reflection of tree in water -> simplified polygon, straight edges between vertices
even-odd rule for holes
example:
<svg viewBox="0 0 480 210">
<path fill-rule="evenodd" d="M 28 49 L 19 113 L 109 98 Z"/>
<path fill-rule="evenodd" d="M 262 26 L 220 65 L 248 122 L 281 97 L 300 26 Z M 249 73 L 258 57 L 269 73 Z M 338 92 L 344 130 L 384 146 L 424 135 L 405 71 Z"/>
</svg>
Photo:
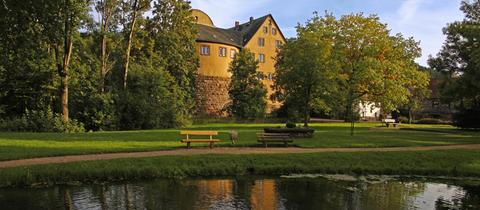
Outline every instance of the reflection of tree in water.
<svg viewBox="0 0 480 210">
<path fill-rule="evenodd" d="M 414 197 L 419 194 L 423 193 L 425 190 L 425 183 L 419 182 L 410 182 L 388 181 L 382 183 L 372 184 L 364 183 L 360 185 L 360 190 L 355 194 L 361 194 L 360 203 L 357 204 L 357 206 L 361 206 L 365 209 L 375 210 L 394 209 L 411 209 L 414 205 Z"/>
<path fill-rule="evenodd" d="M 355 198 L 347 189 L 348 186 L 338 182 L 328 181 L 321 179 L 281 179 L 277 181 L 277 187 L 279 195 L 282 199 L 286 209 L 341 209 L 347 210 L 356 209 L 358 208 L 352 202 Z"/>
<path fill-rule="evenodd" d="M 480 186 L 464 186 L 461 192 L 457 192 L 458 194 L 451 195 L 451 197 L 447 198 L 440 196 L 435 202 L 435 207 L 437 210 L 450 209 L 480 209 L 479 205 L 478 207 L 473 204 L 480 204 Z"/>
</svg>

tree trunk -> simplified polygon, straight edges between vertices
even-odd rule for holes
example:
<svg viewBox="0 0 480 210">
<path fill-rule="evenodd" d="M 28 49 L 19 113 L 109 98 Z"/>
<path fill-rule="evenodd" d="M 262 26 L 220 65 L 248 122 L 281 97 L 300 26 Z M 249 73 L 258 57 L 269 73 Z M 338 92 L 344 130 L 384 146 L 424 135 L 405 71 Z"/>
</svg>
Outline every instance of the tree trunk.
<svg viewBox="0 0 480 210">
<path fill-rule="evenodd" d="M 135 0 L 133 6 L 132 11 L 133 9 L 132 18 L 132 22 L 130 28 L 129 34 L 127 42 L 127 46 L 126 53 L 124 70 L 123 87 L 125 91 L 127 87 L 127 84 L 128 73 L 130 54 L 132 41 L 134 32 L 137 15 L 138 0 Z"/>
<path fill-rule="evenodd" d="M 348 117 L 351 125 L 350 126 L 350 135 L 353 136 L 354 136 L 355 121 L 354 118 L 354 104 L 353 95 L 353 91 L 352 87 L 350 87 L 348 99 L 348 111 L 349 115 Z"/>
<path fill-rule="evenodd" d="M 412 124 L 412 120 L 413 116 L 412 110 L 410 107 L 408 110 L 409 114 L 408 121 L 409 124 Z"/>
<path fill-rule="evenodd" d="M 105 90 L 105 78 L 108 71 L 107 68 L 107 49 L 106 51 L 107 45 L 107 34 L 109 25 L 109 21 L 111 13 L 108 6 L 108 0 L 105 0 L 103 4 L 102 19 L 101 31 L 102 35 L 101 42 L 101 68 L 100 77 L 101 75 L 100 82 L 100 87 L 102 94 Z"/>
<path fill-rule="evenodd" d="M 310 102 L 311 98 L 310 94 L 311 92 L 311 88 L 308 88 L 307 91 L 305 104 L 304 109 L 304 127 L 308 127 L 308 124 L 310 116 Z"/>
<path fill-rule="evenodd" d="M 68 10 L 69 0 L 65 0 L 65 7 L 64 38 L 64 42 L 63 61 L 60 65 L 58 61 L 59 57 L 58 46 L 56 54 L 57 62 L 57 66 L 59 74 L 61 78 L 61 88 L 60 92 L 61 104 L 62 119 L 64 123 L 68 123 L 69 119 L 68 98 L 68 90 L 69 68 L 69 64 L 72 52 L 73 42 L 71 32 L 69 12 Z"/>
</svg>

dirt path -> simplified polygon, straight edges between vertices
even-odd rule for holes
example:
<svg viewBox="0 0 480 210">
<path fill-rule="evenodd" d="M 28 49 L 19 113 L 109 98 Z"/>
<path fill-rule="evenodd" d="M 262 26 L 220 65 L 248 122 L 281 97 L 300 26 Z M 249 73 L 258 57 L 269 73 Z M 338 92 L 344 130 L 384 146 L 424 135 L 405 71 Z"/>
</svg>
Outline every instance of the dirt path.
<svg viewBox="0 0 480 210">
<path fill-rule="evenodd" d="M 480 149 L 480 144 L 474 144 L 470 145 L 433 146 L 407 147 L 368 148 L 298 148 L 294 147 L 284 148 L 262 148 L 246 147 L 242 148 L 236 147 L 221 147 L 212 149 L 204 148 L 185 149 L 169 150 L 146 152 L 111 153 L 105 154 L 77 155 L 25 159 L 6 161 L 0 161 L 0 168 L 10 168 L 14 167 L 36 165 L 56 163 L 66 163 L 82 161 L 107 160 L 123 158 L 133 158 L 148 157 L 167 156 L 178 155 L 182 156 L 206 154 L 284 154 L 307 153 L 334 152 L 380 152 L 403 151 L 420 151 L 441 150 L 464 149 Z"/>
</svg>

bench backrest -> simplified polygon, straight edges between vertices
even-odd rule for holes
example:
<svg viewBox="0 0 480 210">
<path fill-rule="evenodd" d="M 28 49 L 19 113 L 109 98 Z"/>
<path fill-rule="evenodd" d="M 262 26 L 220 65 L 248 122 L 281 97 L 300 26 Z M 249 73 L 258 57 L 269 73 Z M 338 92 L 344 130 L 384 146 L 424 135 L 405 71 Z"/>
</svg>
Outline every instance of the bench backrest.
<svg viewBox="0 0 480 210">
<path fill-rule="evenodd" d="M 183 135 L 197 135 L 212 136 L 216 136 L 218 135 L 218 131 L 180 131 L 180 134 Z"/>
<path fill-rule="evenodd" d="M 291 138 L 290 134 L 286 133 L 257 133 L 257 138 L 261 140 L 268 140 L 285 139 L 289 139 Z"/>
</svg>

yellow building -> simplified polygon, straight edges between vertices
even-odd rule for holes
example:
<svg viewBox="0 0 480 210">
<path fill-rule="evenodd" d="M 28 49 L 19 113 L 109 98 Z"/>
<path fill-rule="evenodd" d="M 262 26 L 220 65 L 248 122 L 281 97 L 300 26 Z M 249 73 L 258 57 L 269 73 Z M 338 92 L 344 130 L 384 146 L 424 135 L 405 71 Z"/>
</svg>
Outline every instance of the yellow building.
<svg viewBox="0 0 480 210">
<path fill-rule="evenodd" d="M 223 116 L 225 108 L 229 101 L 228 90 L 231 75 L 228 71 L 229 66 L 236 53 L 243 48 L 249 49 L 254 55 L 259 62 L 259 66 L 258 70 L 264 74 L 263 82 L 268 91 L 268 98 L 272 93 L 273 78 L 275 59 L 278 47 L 287 41 L 286 40 L 271 14 L 255 19 L 252 16 L 249 21 L 241 24 L 237 21 L 233 27 L 225 29 L 216 27 L 210 17 L 202 11 L 193 8 L 192 15 L 197 22 L 198 32 L 196 41 L 199 58 L 200 66 L 198 70 L 197 85 L 197 97 L 200 111 L 210 115 Z M 267 112 L 280 105 L 267 99 Z"/>
</svg>

